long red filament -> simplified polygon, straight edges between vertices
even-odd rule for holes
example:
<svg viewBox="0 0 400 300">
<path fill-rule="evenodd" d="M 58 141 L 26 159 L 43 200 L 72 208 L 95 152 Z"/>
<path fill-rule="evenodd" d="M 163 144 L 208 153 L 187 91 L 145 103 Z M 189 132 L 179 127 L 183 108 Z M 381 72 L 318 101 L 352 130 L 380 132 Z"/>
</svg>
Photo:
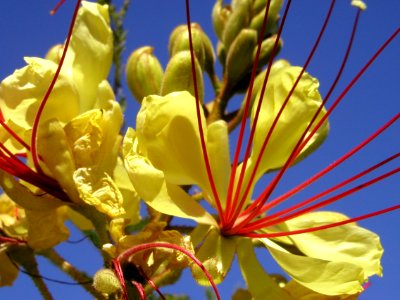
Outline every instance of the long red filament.
<svg viewBox="0 0 400 300">
<path fill-rule="evenodd" d="M 248 189 L 252 184 L 255 178 L 256 173 L 262 158 L 267 145 L 272 134 L 283 112 L 293 93 L 306 69 L 311 61 L 312 58 L 319 45 L 328 23 L 336 0 L 332 0 L 327 15 L 314 45 L 308 56 L 300 73 L 298 77 L 293 85 L 281 107 L 272 124 L 265 138 L 259 153 L 253 170 L 248 184 Z M 245 219 L 248 220 L 254 218 L 258 214 L 256 210 L 253 209 L 256 207 L 261 207 L 267 200 L 272 191 L 270 188 L 271 184 L 263 193 L 264 197 L 263 198 L 259 197 L 246 209 L 246 214 L 250 215 Z M 238 207 L 236 215 L 240 213 L 242 207 Z M 244 202 L 243 198 L 241 202 L 245 203 Z"/>
<path fill-rule="evenodd" d="M 279 182 L 283 175 L 303 149 L 311 138 L 312 138 L 319 128 L 322 126 L 323 122 L 319 122 L 311 133 L 304 142 L 301 141 L 306 137 L 307 133 L 313 125 L 317 118 L 320 113 L 330 97 L 340 78 L 343 72 L 351 50 L 360 16 L 361 10 L 357 10 L 357 12 L 348 44 L 342 63 L 336 76 L 327 94 L 316 112 L 313 117 L 296 144 L 287 160 L 284 165 L 276 176 L 274 182 L 274 188 Z M 244 194 L 247 198 L 247 195 L 251 186 L 248 185 Z M 333 111 L 331 110 L 327 111 L 327 117 Z"/>
<path fill-rule="evenodd" d="M 242 175 L 243 171 L 246 167 L 247 161 L 246 155 L 243 163 L 244 163 L 237 187 L 234 201 L 232 201 L 232 195 L 234 188 L 234 184 L 236 175 L 236 171 L 244 136 L 244 133 L 247 121 L 253 89 L 254 83 L 255 78 L 257 73 L 259 58 L 261 52 L 261 48 L 262 42 L 265 32 L 271 0 L 268 0 L 266 4 L 264 16 L 260 34 L 258 38 L 258 42 L 257 51 L 252 70 L 251 77 L 244 109 L 243 117 L 241 121 L 240 131 L 238 137 L 238 141 L 236 145 L 233 163 L 231 168 L 230 177 L 227 195 L 226 203 L 226 208 L 225 215 L 228 222 L 230 221 L 231 214 L 232 208 L 236 206 L 237 198 L 236 194 L 238 194 L 243 176 Z M 283 21 L 280 26 L 278 32 L 276 40 L 272 51 L 270 60 L 268 65 L 272 64 L 272 60 L 275 54 L 279 39 L 288 10 L 290 3 L 287 6 L 283 17 Z"/>
<path fill-rule="evenodd" d="M 378 216 L 396 210 L 400 209 L 400 205 L 396 205 L 394 206 L 377 211 L 357 217 L 342 221 L 315 227 L 298 230 L 282 232 L 266 233 L 247 233 L 242 235 L 247 237 L 260 238 L 271 238 L 278 237 L 295 235 L 304 233 L 308 233 L 322 230 L 336 227 L 341 226 L 363 220 Z"/>
<path fill-rule="evenodd" d="M 0 124 L 12 137 L 13 138 L 19 143 L 26 149 L 29 151 L 30 151 L 30 146 L 21 139 L 9 126 L 5 123 L 3 118 L 0 118 Z"/>
<path fill-rule="evenodd" d="M 348 45 L 340 68 L 333 83 L 324 99 L 308 125 L 299 139 L 296 145 L 292 151 L 288 159 L 285 164 L 279 172 L 279 173 L 276 177 L 275 186 L 277 185 L 285 172 L 299 155 L 303 148 L 307 145 L 308 141 L 312 138 L 319 128 L 322 126 L 323 122 L 319 122 L 313 130 L 309 136 L 304 140 L 308 132 L 316 120 L 318 116 L 327 102 L 335 88 L 343 72 L 351 50 L 355 35 L 361 11 L 358 8 L 352 31 Z M 328 117 L 332 112 L 330 109 L 327 113 Z"/>
<path fill-rule="evenodd" d="M 139 252 L 150 249 L 159 248 L 173 249 L 182 253 L 189 257 L 203 272 L 209 281 L 211 285 L 218 300 L 221 299 L 217 288 L 210 274 L 201 262 L 201 261 L 196 258 L 196 256 L 189 251 L 184 248 L 174 244 L 162 242 L 156 242 L 152 243 L 147 243 L 138 245 L 131 248 L 125 251 L 119 255 L 116 259 L 117 263 L 113 263 L 118 265 L 122 262 L 127 260 L 131 256 Z"/>
<path fill-rule="evenodd" d="M 400 117 L 400 113 L 396 115 L 375 132 L 362 142 L 330 165 L 319 172 L 304 182 L 300 184 L 293 189 L 289 191 L 277 198 L 271 201 L 263 207 L 262 211 L 265 211 L 271 208 L 276 206 L 284 201 L 302 190 L 322 177 L 345 161 L 366 146 L 372 141 L 383 133 L 387 129 L 397 121 Z"/>
<path fill-rule="evenodd" d="M 139 294 L 140 300 L 146 300 L 146 295 L 145 291 L 143 287 L 139 282 L 134 281 L 130 282 L 135 286 L 137 291 Z"/>
<path fill-rule="evenodd" d="M 286 5 L 284 13 L 279 27 L 274 45 L 272 50 L 264 80 L 259 99 L 249 138 L 247 145 L 243 163 L 236 188 L 236 190 L 232 205 L 231 205 L 233 209 L 227 211 L 229 223 L 225 227 L 230 227 L 235 219 L 236 212 L 241 210 L 244 203 L 244 199 L 237 206 L 238 199 L 240 194 L 242 182 L 243 182 L 245 171 L 250 153 L 251 147 L 261 106 L 261 104 L 265 91 L 272 65 L 273 60 L 276 54 L 281 34 L 282 33 L 291 4 L 291 0 L 289 0 Z M 246 100 L 246 109 L 242 119 L 238 141 L 236 147 L 234 160 L 231 169 L 230 185 L 228 191 L 232 193 L 234 186 L 234 182 L 236 175 L 236 171 L 243 141 L 244 134 L 251 97 L 252 87 L 249 87 L 249 95 Z M 264 17 L 265 24 L 267 20 L 267 13 Z M 230 194 L 227 199 L 232 201 Z M 258 47 L 261 47 L 261 41 L 259 41 Z M 254 68 L 257 64 L 255 61 Z"/>
<path fill-rule="evenodd" d="M 191 58 L 192 73 L 193 79 L 195 97 L 196 105 L 196 110 L 198 126 L 201 143 L 202 151 L 207 174 L 215 202 L 217 206 L 218 215 L 223 216 L 223 211 L 216 187 L 215 182 L 213 177 L 205 140 L 202 121 L 201 116 L 201 110 L 198 90 L 197 79 L 195 64 L 195 57 L 192 38 L 191 28 L 190 5 L 190 1 L 186 0 L 186 13 L 187 25 L 189 36 L 189 43 Z"/>
<path fill-rule="evenodd" d="M 335 101 L 332 106 L 328 111 L 321 119 L 317 125 L 316 128 L 324 122 L 328 116 L 336 107 L 348 92 L 360 78 L 382 52 L 390 43 L 395 37 L 399 33 L 400 29 L 397 29 L 385 42 L 371 58 L 361 70 L 357 74 Z M 366 143 L 361 143 L 359 146 L 360 148 L 357 147 L 351 151 L 346 156 L 342 157 L 343 161 L 349 157 L 370 142 L 366 140 Z M 272 191 L 268 188 L 258 197 L 258 201 L 261 202 L 265 199 L 268 198 Z M 398 119 L 399 113 L 396 117 L 389 122 L 390 124 Z M 257 210 L 255 213 L 250 214 L 251 218 L 252 218 L 257 214 Z M 276 179 L 270 184 L 270 186 L 275 185 Z M 313 132 L 309 135 L 311 136 L 315 133 L 316 129 L 314 128 Z M 255 207 L 251 206 L 246 213 Z M 269 207 L 272 207 L 272 204 L 270 203 Z M 371 136 L 368 140 L 373 139 Z M 307 138 L 304 142 L 308 142 Z M 305 146 L 301 145 L 300 148 Z M 318 178 L 322 176 L 321 174 Z M 313 178 L 317 176 L 311 177 Z"/>
<path fill-rule="evenodd" d="M 325 206 L 333 202 L 327 201 L 323 202 L 326 204 L 317 204 L 311 208 L 311 207 L 301 210 L 297 213 L 291 215 L 285 216 L 284 215 L 296 210 L 303 208 L 319 199 L 349 184 L 373 171 L 395 159 L 399 157 L 400 153 L 398 153 L 388 158 L 381 162 L 361 172 L 326 190 L 310 198 L 288 208 L 265 217 L 253 222 L 248 223 L 244 228 L 248 229 L 255 230 L 274 224 L 276 219 L 281 220 L 279 221 L 291 219 L 311 210 Z M 364 183 L 356 187 L 353 192 L 357 191 L 387 177 L 383 177 L 378 180 L 373 181 L 369 184 Z M 336 196 L 329 199 L 334 199 L 339 200 L 348 195 L 347 192 L 339 194 L 344 197 Z"/>
<path fill-rule="evenodd" d="M 60 0 L 56 5 L 50 12 L 51 15 L 52 13 L 52 15 L 56 13 L 61 6 L 65 3 L 65 0 Z"/>
<path fill-rule="evenodd" d="M 49 87 L 38 109 L 33 125 L 32 129 L 31 144 L 31 150 L 32 158 L 34 165 L 36 169 L 39 173 L 43 173 L 39 163 L 39 158 L 37 150 L 37 140 L 38 128 L 40 120 L 42 114 L 46 104 L 51 94 L 59 75 L 64 62 L 71 38 L 75 22 L 78 12 L 80 6 L 81 0 L 77 0 L 72 18 L 69 29 L 67 38 L 64 47 L 57 69 Z"/>
<path fill-rule="evenodd" d="M 112 259 L 112 264 L 115 271 L 117 277 L 121 285 L 123 294 L 123 299 L 125 300 L 129 300 L 128 297 L 128 293 L 126 287 L 124 275 L 122 270 L 120 261 L 118 259 L 114 259 L 113 261 Z"/>
</svg>

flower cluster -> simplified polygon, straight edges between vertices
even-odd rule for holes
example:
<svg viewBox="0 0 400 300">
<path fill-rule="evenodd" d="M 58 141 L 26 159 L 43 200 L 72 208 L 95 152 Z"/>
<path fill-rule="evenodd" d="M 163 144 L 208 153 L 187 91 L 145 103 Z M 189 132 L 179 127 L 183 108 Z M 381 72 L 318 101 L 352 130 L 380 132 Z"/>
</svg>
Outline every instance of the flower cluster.
<svg viewBox="0 0 400 300">
<path fill-rule="evenodd" d="M 187 24 L 176 27 L 170 35 L 169 48 L 170 58 L 165 70 L 149 45 L 133 51 L 127 62 L 126 76 L 129 89 L 140 104 L 135 127 L 124 129 L 124 112 L 108 79 L 113 60 L 117 69 L 120 50 L 114 43 L 122 36 L 114 6 L 77 0 L 68 38 L 64 44 L 53 47 L 44 58 L 27 57 L 25 66 L 3 80 L 0 87 L 0 183 L 3 193 L 0 198 L 0 286 L 12 285 L 18 274 L 18 266 L 30 274 L 43 296 L 52 297 L 37 269 L 36 255 L 43 255 L 57 265 L 98 299 L 145 299 L 149 293 L 155 292 L 165 299 L 158 286 L 176 283 L 184 268 L 190 268 L 194 279 L 201 285 L 211 286 L 220 300 L 216 284 L 223 282 L 236 256 L 247 288 L 236 291 L 232 299 L 357 299 L 372 275 L 382 276 L 381 258 L 383 251 L 378 235 L 359 226 L 356 221 L 399 209 L 399 205 L 353 218 L 337 212 L 320 210 L 330 204 L 399 172 L 398 167 L 351 188 L 350 184 L 399 157 L 397 153 L 332 187 L 284 209 L 279 206 L 359 151 L 399 119 L 398 114 L 360 144 L 327 167 L 294 188 L 278 196 L 274 193 L 288 169 L 316 151 L 328 136 L 330 115 L 354 84 L 382 51 L 393 41 L 399 30 L 390 37 L 329 108 L 326 104 L 346 65 L 361 11 L 366 8 L 362 1 L 352 1 L 357 11 L 353 30 L 341 68 L 326 96 L 320 94 L 318 80 L 306 71 L 324 33 L 334 6 L 333 0 L 315 44 L 304 65 L 300 67 L 275 57 L 283 46 L 281 35 L 292 1 L 272 0 L 235 0 L 229 5 L 217 0 L 212 11 L 212 19 L 218 42 L 215 50 L 212 42 L 198 23 L 191 23 L 189 1 L 186 1 Z M 93 278 L 69 264 L 55 252 L 54 247 L 69 239 L 69 228 L 64 224 L 68 220 L 85 233 L 90 232 L 91 240 L 103 257 L 104 265 Z M 282 281 L 264 271 L 255 253 L 256 246 L 265 248 L 291 279 Z M 207 101 L 203 74 L 209 77 L 216 97 L 211 101 Z M 229 105 L 241 94 L 244 100 L 232 111 Z M 186 226 L 175 226 L 173 219 L 191 219 Z M 215 66 L 217 57 L 222 67 L 222 76 L 217 75 Z M 140 217 L 141 200 L 147 209 L 147 217 Z M 267 177 L 273 179 L 260 190 L 257 186 Z"/>
</svg>

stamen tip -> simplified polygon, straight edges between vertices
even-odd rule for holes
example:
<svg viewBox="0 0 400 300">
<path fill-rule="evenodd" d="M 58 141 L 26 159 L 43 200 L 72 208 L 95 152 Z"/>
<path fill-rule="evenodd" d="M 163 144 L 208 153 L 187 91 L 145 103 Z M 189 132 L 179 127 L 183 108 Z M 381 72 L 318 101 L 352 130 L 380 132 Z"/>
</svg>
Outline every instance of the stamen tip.
<svg viewBox="0 0 400 300">
<path fill-rule="evenodd" d="M 352 0 L 351 3 L 351 5 L 363 11 L 365 11 L 367 7 L 367 6 L 364 1 L 360 0 Z"/>
</svg>

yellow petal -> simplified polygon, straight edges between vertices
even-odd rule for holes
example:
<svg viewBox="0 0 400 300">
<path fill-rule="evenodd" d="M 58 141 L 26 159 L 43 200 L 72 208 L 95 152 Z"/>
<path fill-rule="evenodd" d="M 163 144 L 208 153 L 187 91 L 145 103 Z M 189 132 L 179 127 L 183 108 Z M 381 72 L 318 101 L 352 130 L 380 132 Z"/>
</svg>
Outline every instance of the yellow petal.
<svg viewBox="0 0 400 300">
<path fill-rule="evenodd" d="M 26 214 L 28 222 L 28 245 L 32 248 L 36 250 L 42 250 L 51 248 L 64 241 L 69 237 L 69 232 L 67 228 L 64 224 L 65 219 L 64 212 L 63 208 L 59 208 L 54 210 L 48 211 L 26 211 Z"/>
<path fill-rule="evenodd" d="M 129 128 L 124 138 L 123 149 L 124 161 L 125 167 L 129 175 L 131 181 L 136 191 L 143 200 L 151 207 L 158 211 L 166 214 L 194 220 L 195 221 L 202 224 L 216 225 L 216 221 L 204 208 L 183 191 L 180 187 L 166 182 L 165 174 L 161 171 L 157 169 L 144 157 L 140 155 L 138 141 L 136 137 L 136 133 L 133 129 Z"/>
<path fill-rule="evenodd" d="M 134 224 L 138 223 L 141 219 L 140 212 L 140 198 L 138 194 L 130 181 L 129 176 L 123 165 L 123 161 L 119 157 L 116 167 L 114 171 L 114 180 L 123 197 L 123 206 L 126 213 L 120 217 L 129 219 L 129 224 Z"/>
<path fill-rule="evenodd" d="M 276 283 L 263 269 L 259 263 L 255 254 L 251 240 L 246 238 L 241 238 L 237 240 L 237 251 L 239 264 L 244 279 L 245 279 L 248 289 L 252 295 L 254 300 L 276 299 L 283 300 L 287 300 L 294 299 L 281 289 Z"/>
<path fill-rule="evenodd" d="M 65 68 L 69 73 L 79 92 L 81 103 L 81 113 L 93 108 L 96 101 L 96 97 L 99 84 L 107 77 L 111 67 L 113 52 L 113 40 L 108 11 L 108 6 L 84 1 L 79 11 L 65 62 Z"/>
<path fill-rule="evenodd" d="M 201 245 L 199 249 L 196 253 L 196 257 L 201 261 L 212 276 L 213 280 L 217 284 L 223 281 L 231 266 L 236 249 L 235 238 L 224 238 L 217 229 L 213 228 L 208 234 Z M 208 280 L 204 275 L 204 273 L 196 266 L 192 266 L 192 273 L 194 277 L 199 284 L 206 285 L 210 284 Z"/>
<path fill-rule="evenodd" d="M 270 138 L 264 153 L 260 168 L 261 173 L 270 170 L 282 167 L 288 158 L 292 150 L 308 125 L 322 102 L 318 89 L 319 84 L 317 80 L 306 73 L 304 73 L 284 109 Z M 260 151 L 265 138 L 293 85 L 301 71 L 300 67 L 287 66 L 278 69 L 269 79 L 268 83 L 261 107 L 259 118 L 256 129 L 254 140 L 253 151 L 251 157 L 251 164 L 255 163 Z M 321 144 L 328 132 L 328 124 L 326 121 L 316 133 L 303 150 L 301 155 L 304 156 Z M 318 116 L 317 120 L 308 132 L 308 134 L 327 111 L 323 108 Z M 254 105 L 251 118 L 253 122 L 257 105 L 257 101 Z"/>
<path fill-rule="evenodd" d="M 74 172 L 73 177 L 80 196 L 83 201 L 88 204 L 95 207 L 99 211 L 106 214 L 111 217 L 118 217 L 125 213 L 123 206 L 123 198 L 118 188 L 112 178 L 106 173 L 102 173 L 95 169 L 91 168 L 80 168 Z"/>
<path fill-rule="evenodd" d="M 309 289 L 325 295 L 334 295 L 357 294 L 363 290 L 362 285 L 364 281 L 364 276 L 363 269 L 356 265 L 351 263 L 339 261 L 330 261 L 328 256 L 324 259 L 315 258 L 291 253 L 268 239 L 259 239 L 268 249 L 278 264 L 295 280 Z"/>
<path fill-rule="evenodd" d="M 207 129 L 207 149 L 211 166 L 213 178 L 216 186 L 220 202 L 222 203 L 222 206 L 224 209 L 226 200 L 229 181 L 230 169 L 231 169 L 230 165 L 229 142 L 227 124 L 223 121 L 218 121 L 209 125 Z M 207 197 L 210 199 L 212 197 Z"/>
<path fill-rule="evenodd" d="M 67 193 L 71 200 L 77 203 L 81 202 L 73 179 L 73 174 L 76 168 L 72 152 L 68 143 L 66 134 L 60 123 L 55 119 L 54 119 L 47 122 L 40 127 L 38 138 L 38 151 L 46 167 L 51 174 L 51 177 L 54 178 Z"/>
<path fill-rule="evenodd" d="M 63 202 L 57 199 L 46 194 L 36 195 L 20 183 L 12 176 L 5 172 L 0 169 L 0 183 L 1 187 L 6 194 L 16 203 L 20 206 L 26 209 L 34 211 L 50 211 L 64 204 Z"/>
<path fill-rule="evenodd" d="M 18 270 L 17 268 L 9 258 L 7 254 L 7 248 L 0 245 L 0 266 L 1 264 L 0 273 L 0 287 L 3 286 L 11 286 L 18 275 Z"/>
<path fill-rule="evenodd" d="M 164 172 L 167 181 L 174 184 L 182 185 L 195 183 L 203 187 L 208 187 L 208 179 L 205 168 L 196 116 L 195 99 L 187 92 L 174 92 L 163 97 L 159 96 L 153 96 L 145 97 L 140 110 L 137 116 L 137 134 L 140 146 L 143 147 L 144 154 L 156 168 Z M 205 124 L 204 116 L 202 115 L 203 124 Z"/>
<path fill-rule="evenodd" d="M 28 65 L 16 71 L 11 75 L 2 81 L 0 89 L 0 104 L 5 120 L 12 119 L 15 124 L 27 130 L 32 127 L 39 106 L 54 76 L 57 66 L 56 64 L 50 61 L 38 58 L 24 58 Z M 51 118 L 56 118 L 64 124 L 78 114 L 80 109 L 79 96 L 75 87 L 65 72 L 61 72 L 46 105 L 41 118 L 41 122 L 45 122 Z"/>
<path fill-rule="evenodd" d="M 294 299 L 299 300 L 354 300 L 358 299 L 359 294 L 353 295 L 347 295 L 329 296 L 321 294 L 306 288 L 295 281 L 293 280 L 291 281 L 285 285 L 284 290 L 288 292 Z"/>
<path fill-rule="evenodd" d="M 298 249 L 308 256 L 323 259 L 328 259 L 332 261 L 340 261 L 352 263 L 362 268 L 364 271 L 365 281 L 369 276 L 376 275 L 382 276 L 382 268 L 380 262 L 383 252 L 382 247 L 380 243 L 379 236 L 368 230 L 358 226 L 354 223 L 323 230 L 290 237 Z M 332 212 L 313 212 L 285 222 L 288 230 L 295 230 L 309 228 L 323 225 L 348 219 L 347 217 L 341 214 Z"/>
<path fill-rule="evenodd" d="M 157 211 L 170 215 L 194 220 L 199 223 L 212 225 L 216 225 L 216 222 L 212 216 L 199 204 L 188 195 L 178 186 L 166 182 L 163 172 L 150 165 L 146 159 L 138 155 L 125 156 L 125 166 L 135 190 L 146 203 Z"/>
</svg>

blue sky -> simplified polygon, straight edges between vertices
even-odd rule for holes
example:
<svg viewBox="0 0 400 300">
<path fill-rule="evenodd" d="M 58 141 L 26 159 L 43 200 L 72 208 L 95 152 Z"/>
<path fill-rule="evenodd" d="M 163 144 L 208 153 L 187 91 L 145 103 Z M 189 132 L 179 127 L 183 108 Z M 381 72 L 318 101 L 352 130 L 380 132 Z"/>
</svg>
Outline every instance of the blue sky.
<svg viewBox="0 0 400 300">
<path fill-rule="evenodd" d="M 400 68 L 400 42 L 398 37 L 347 95 L 344 101 L 330 118 L 331 130 L 329 137 L 322 147 L 310 157 L 291 170 L 279 188 L 284 190 L 306 179 L 360 142 L 391 117 L 400 111 L 398 72 Z M 64 40 L 75 0 L 69 0 L 54 17 L 48 13 L 57 1 L 4 1 L 0 2 L 2 37 L 0 52 L 0 78 L 3 78 L 24 65 L 22 58 L 26 56 L 43 56 L 51 46 Z M 134 0 L 125 23 L 128 31 L 126 58 L 131 50 L 143 45 L 155 46 L 155 53 L 165 66 L 168 57 L 167 46 L 169 33 L 175 26 L 185 22 L 184 1 Z M 348 83 L 384 41 L 399 25 L 400 2 L 396 0 L 378 1 L 370 0 L 367 11 L 362 14 L 353 50 L 347 68 L 333 97 L 338 96 Z M 303 64 L 325 16 L 330 1 L 303 0 L 294 2 L 283 34 L 284 48 L 280 55 L 295 65 Z M 385 299 L 400 299 L 400 292 L 397 287 L 400 264 L 398 257 L 400 238 L 397 230 L 400 226 L 399 211 L 389 214 L 360 222 L 361 225 L 379 234 L 385 251 L 382 262 L 384 278 L 371 278 L 372 285 L 359 299 L 372 300 L 385 295 Z M 349 1 L 339 0 L 331 22 L 316 55 L 307 71 L 320 80 L 322 94 L 326 93 L 339 65 L 351 28 L 355 11 L 349 5 Z M 400 147 L 399 133 L 400 126 L 397 124 L 366 149 L 335 172 L 310 189 L 311 194 L 329 186 L 397 152 Z M 354 217 L 399 203 L 399 174 L 387 180 L 329 207 Z M 92 255 L 91 246 L 85 243 L 69 244 L 59 248 L 60 253 L 91 273 L 101 267 L 100 258 Z M 13 288 L 0 288 L 0 298 L 22 299 L 27 296 L 31 299 L 41 299 L 27 275 L 21 273 Z M 200 24 L 215 42 L 210 22 L 210 12 L 214 0 L 192 0 L 192 19 Z M 90 299 L 80 288 L 48 283 L 56 299 L 68 299 L 73 296 L 79 299 Z M 229 299 L 234 289 L 243 285 L 238 270 L 234 268 L 221 288 L 223 299 Z M 189 278 L 185 278 L 182 284 L 174 287 L 174 291 L 190 291 L 195 299 L 203 299 L 202 291 Z M 42 275 L 69 281 L 41 259 Z M 128 98 L 128 122 L 134 126 L 134 116 L 138 108 L 126 90 Z M 279 270 L 266 251 L 260 251 L 266 268 L 272 272 Z M 71 240 L 79 239 L 79 233 L 73 231 Z M 231 138 L 232 145 L 236 139 Z M 396 161 L 391 167 L 396 167 Z"/>
</svg>

